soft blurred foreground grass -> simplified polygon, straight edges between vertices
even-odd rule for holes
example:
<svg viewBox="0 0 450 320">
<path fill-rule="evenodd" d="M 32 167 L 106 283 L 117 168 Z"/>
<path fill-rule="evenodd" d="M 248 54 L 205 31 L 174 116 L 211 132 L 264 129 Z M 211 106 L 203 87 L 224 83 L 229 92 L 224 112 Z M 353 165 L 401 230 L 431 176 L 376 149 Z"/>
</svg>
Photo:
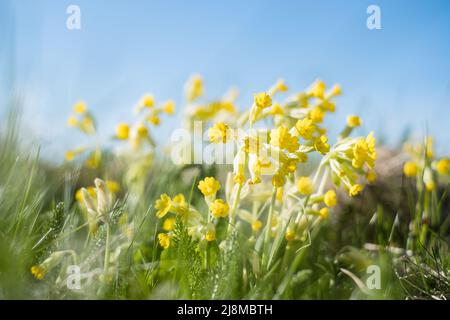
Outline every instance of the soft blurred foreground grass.
<svg viewBox="0 0 450 320">
<path fill-rule="evenodd" d="M 395 196 L 386 195 L 385 185 L 392 185 L 393 177 L 382 177 L 378 184 L 368 189 L 362 199 L 342 204 L 337 214 L 319 229 L 315 229 L 300 250 L 294 250 L 285 243 L 286 249 L 271 271 L 260 276 L 252 272 L 251 253 L 245 237 L 236 232 L 231 241 L 231 249 L 221 256 L 212 249 L 209 259 L 211 267 L 204 267 L 204 258 L 197 248 L 199 244 L 191 238 L 182 222 L 178 219 L 175 229 L 175 248 L 162 251 L 156 236 L 159 223 L 154 214 L 153 203 L 162 193 L 191 195 L 189 201 L 199 207 L 201 202 L 198 193 L 192 191 L 199 177 L 215 175 L 217 167 L 179 167 L 162 158 L 156 158 L 153 167 L 145 175 L 145 185 L 138 195 L 122 190 L 114 207 L 110 242 L 112 261 L 108 278 L 102 271 L 107 230 L 101 225 L 94 239 L 89 238 L 84 216 L 74 199 L 75 189 L 92 183 L 93 177 L 113 176 L 118 182 L 123 180 L 121 165 L 112 158 L 104 162 L 102 167 L 85 173 L 75 166 L 60 166 L 50 165 L 41 159 L 39 152 L 25 148 L 16 129 L 19 122 L 13 112 L 0 139 L 0 299 L 41 299 L 263 299 L 401 299 L 410 298 L 441 299 L 450 297 L 447 230 L 437 235 L 432 244 L 415 249 L 414 255 L 407 255 L 405 249 L 408 236 L 408 214 L 392 202 L 406 187 L 402 185 Z M 54 252 L 74 250 L 76 258 L 70 253 L 41 280 L 35 279 L 29 270 L 32 266 L 42 262 Z M 83 273 L 82 286 L 74 290 L 67 287 L 67 267 L 74 264 L 79 265 Z M 366 285 L 369 275 L 366 268 L 371 265 L 379 265 L 381 273 L 381 288 L 369 290 Z"/>
</svg>

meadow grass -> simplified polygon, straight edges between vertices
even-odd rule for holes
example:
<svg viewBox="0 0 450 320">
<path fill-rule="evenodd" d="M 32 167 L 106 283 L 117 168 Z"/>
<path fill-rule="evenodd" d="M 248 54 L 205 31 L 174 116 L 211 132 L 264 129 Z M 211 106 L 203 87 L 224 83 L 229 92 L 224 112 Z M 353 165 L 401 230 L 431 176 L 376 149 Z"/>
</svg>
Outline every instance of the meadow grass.
<svg viewBox="0 0 450 320">
<path fill-rule="evenodd" d="M 430 190 L 426 179 L 412 179 L 407 176 L 424 176 L 431 164 L 430 158 L 424 155 L 422 168 L 402 173 L 402 168 L 371 183 L 357 198 L 338 193 L 338 204 L 331 217 L 318 215 L 324 196 L 316 202 L 306 190 L 309 182 L 296 188 L 307 195 L 300 200 L 301 208 L 294 224 L 290 213 L 287 221 L 270 228 L 273 217 L 290 210 L 288 198 L 278 199 L 276 183 L 272 193 L 264 193 L 264 199 L 254 198 L 242 203 L 236 200 L 246 190 L 237 183 L 231 193 L 225 188 L 215 189 L 213 199 L 208 189 L 197 189 L 201 180 L 210 189 L 216 181 L 206 183 L 205 177 L 223 177 L 224 165 L 176 165 L 163 155 L 152 156 L 151 166 L 137 162 L 137 168 L 106 149 L 100 149 L 102 160 L 91 169 L 75 161 L 58 165 L 47 162 L 38 150 L 27 148 L 20 134 L 17 113 L 11 112 L 0 138 L 0 299 L 333 299 L 445 299 L 450 298 L 448 240 L 448 182 Z M 380 288 L 370 288 L 368 268 L 374 265 L 380 269 Z M 161 213 L 162 194 L 181 195 L 183 199 L 169 196 L 170 212 Z M 107 179 L 120 181 L 121 188 L 112 192 Z M 171 226 L 166 228 L 161 215 L 171 215 Z M 246 115 L 249 119 L 261 117 L 257 108 Z M 213 137 L 223 138 L 221 128 L 217 127 Z M 203 225 L 199 229 L 192 225 L 192 219 Z M 400 185 L 392 190 L 385 189 L 400 181 Z M 311 164 L 325 176 L 319 164 Z M 318 189 L 328 185 L 324 178 Z M 152 103 L 147 96 L 144 104 Z"/>
</svg>

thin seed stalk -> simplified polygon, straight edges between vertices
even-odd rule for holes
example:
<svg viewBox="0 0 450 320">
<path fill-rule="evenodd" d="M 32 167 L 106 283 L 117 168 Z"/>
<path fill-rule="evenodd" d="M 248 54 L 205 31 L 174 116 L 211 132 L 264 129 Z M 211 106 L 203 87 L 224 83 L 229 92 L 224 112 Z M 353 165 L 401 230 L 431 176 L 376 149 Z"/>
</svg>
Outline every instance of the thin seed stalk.
<svg viewBox="0 0 450 320">
<path fill-rule="evenodd" d="M 110 228 L 109 223 L 106 223 L 106 239 L 105 248 L 104 267 L 104 274 L 106 275 L 108 271 L 110 258 Z"/>
</svg>

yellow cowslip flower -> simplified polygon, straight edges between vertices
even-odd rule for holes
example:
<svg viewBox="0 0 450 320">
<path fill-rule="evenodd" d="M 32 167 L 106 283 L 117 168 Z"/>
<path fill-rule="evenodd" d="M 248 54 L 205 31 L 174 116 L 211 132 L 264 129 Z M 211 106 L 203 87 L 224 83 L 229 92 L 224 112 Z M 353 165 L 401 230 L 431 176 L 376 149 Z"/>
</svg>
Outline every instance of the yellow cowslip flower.
<svg viewBox="0 0 450 320">
<path fill-rule="evenodd" d="M 294 230 L 290 229 L 288 229 L 285 234 L 285 238 L 287 241 L 291 241 L 295 240 L 295 238 L 296 234 Z"/>
<path fill-rule="evenodd" d="M 360 118 L 361 117 L 359 117 L 355 115 L 349 115 L 347 118 L 347 126 L 353 128 L 361 126 L 362 122 Z"/>
<path fill-rule="evenodd" d="M 209 226 L 206 232 L 205 236 L 205 240 L 209 242 L 216 240 L 216 232 L 214 226 L 212 225 L 213 226 Z"/>
<path fill-rule="evenodd" d="M 319 209 L 319 215 L 321 219 L 327 219 L 329 215 L 329 209 L 326 207 Z"/>
<path fill-rule="evenodd" d="M 69 117 L 67 122 L 68 126 L 73 127 L 77 126 L 78 124 L 78 119 L 74 116 L 70 116 L 72 117 Z"/>
<path fill-rule="evenodd" d="M 295 123 L 295 128 L 298 133 L 303 139 L 307 140 L 311 140 L 315 131 L 316 131 L 316 127 L 311 119 L 307 118 L 303 118 L 305 119 L 298 120 L 296 124 Z"/>
<path fill-rule="evenodd" d="M 155 208 L 159 211 L 156 212 L 156 216 L 159 218 L 161 218 L 165 216 L 169 211 L 171 208 L 172 201 L 170 197 L 166 194 L 165 193 L 160 196 L 160 199 L 156 200 L 155 204 Z"/>
<path fill-rule="evenodd" d="M 148 137 L 148 129 L 145 125 L 144 123 L 139 123 L 136 128 L 136 132 L 138 137 L 140 138 L 144 138 Z"/>
<path fill-rule="evenodd" d="M 183 216 L 183 215 L 187 214 L 189 208 L 188 204 L 185 199 L 184 195 L 180 193 L 181 194 L 178 194 L 172 199 L 170 211 L 171 211 L 178 214 Z"/>
<path fill-rule="evenodd" d="M 279 79 L 275 85 L 275 88 L 280 92 L 284 92 L 288 91 L 288 87 L 285 83 L 283 79 Z"/>
<path fill-rule="evenodd" d="M 121 140 L 125 140 L 129 138 L 129 125 L 125 123 L 119 123 L 116 127 L 116 137 Z"/>
<path fill-rule="evenodd" d="M 262 222 L 259 220 L 255 220 L 251 223 L 251 227 L 254 232 L 255 232 L 259 231 L 262 227 Z"/>
<path fill-rule="evenodd" d="M 349 195 L 352 197 L 354 197 L 361 193 L 362 189 L 363 191 L 363 186 L 362 186 L 359 184 L 354 184 L 349 190 Z"/>
<path fill-rule="evenodd" d="M 82 190 L 81 188 L 79 189 L 75 192 L 75 198 L 77 202 L 82 203 L 83 201 L 83 197 Z"/>
<path fill-rule="evenodd" d="M 87 106 L 85 102 L 83 101 L 79 101 L 74 105 L 73 110 L 76 114 L 84 114 L 87 110 Z"/>
<path fill-rule="evenodd" d="M 411 161 L 409 161 L 405 163 L 403 167 L 403 173 L 408 177 L 414 177 L 416 176 L 418 171 L 418 167 L 417 164 Z"/>
<path fill-rule="evenodd" d="M 325 116 L 325 112 L 321 108 L 317 106 L 310 111 L 309 116 L 311 120 L 315 123 L 319 123 L 323 122 L 324 116 Z"/>
<path fill-rule="evenodd" d="M 330 91 L 329 97 L 330 95 L 330 97 L 337 96 L 342 94 L 342 90 L 340 85 L 339 84 L 335 84 Z"/>
<path fill-rule="evenodd" d="M 370 183 L 374 183 L 377 179 L 377 175 L 375 171 L 373 170 L 371 170 L 367 172 L 366 177 L 367 181 Z"/>
<path fill-rule="evenodd" d="M 277 188 L 280 189 L 285 183 L 285 176 L 279 173 L 274 175 L 273 174 L 272 181 L 272 185 Z"/>
<path fill-rule="evenodd" d="M 331 113 L 335 112 L 336 108 L 335 104 L 333 102 L 326 100 L 324 100 L 321 105 L 321 108 L 325 111 L 331 112 Z"/>
<path fill-rule="evenodd" d="M 270 131 L 270 144 L 274 146 L 279 148 L 288 150 L 290 152 L 294 152 L 298 150 L 299 145 L 297 137 L 292 136 L 289 132 L 288 128 L 282 126 L 277 128 Z"/>
<path fill-rule="evenodd" d="M 229 138 L 229 127 L 226 123 L 222 122 L 218 122 L 212 127 L 208 130 L 208 135 L 212 143 L 226 143 L 228 138 Z"/>
<path fill-rule="evenodd" d="M 213 177 L 206 177 L 205 179 L 199 182 L 198 187 L 204 196 L 208 196 L 215 195 L 220 188 L 221 186 L 219 181 L 218 181 Z"/>
<path fill-rule="evenodd" d="M 111 193 L 116 193 L 120 192 L 121 188 L 119 183 L 117 181 L 111 180 L 106 180 L 106 185 L 108 189 Z"/>
<path fill-rule="evenodd" d="M 139 105 L 139 106 L 149 108 L 153 107 L 154 103 L 154 98 L 152 94 L 144 94 L 141 99 Z"/>
<path fill-rule="evenodd" d="M 272 100 L 270 95 L 264 92 L 260 92 L 262 93 L 255 94 L 254 97 L 254 102 L 257 107 L 261 109 L 264 109 L 271 106 L 272 104 Z"/>
<path fill-rule="evenodd" d="M 324 135 L 321 135 L 321 136 L 315 139 L 314 142 L 314 146 L 315 150 L 319 152 L 324 155 L 329 152 L 330 148 L 330 145 L 326 142 L 328 142 L 328 138 Z"/>
<path fill-rule="evenodd" d="M 57 251 L 53 252 L 50 256 L 41 263 L 37 265 L 32 266 L 30 270 L 33 275 L 36 279 L 41 280 L 45 277 L 45 275 L 59 264 L 60 264 L 66 255 L 70 253 L 69 249 L 68 251 Z"/>
<path fill-rule="evenodd" d="M 366 162 L 369 168 L 373 168 L 375 164 L 375 161 L 377 157 L 375 146 L 375 138 L 371 132 L 366 139 L 362 138 L 357 141 L 354 145 L 352 150 L 352 154 L 353 158 L 352 163 L 353 167 L 358 169 L 362 167 Z"/>
<path fill-rule="evenodd" d="M 288 150 L 290 152 L 295 152 L 299 147 L 299 143 L 297 137 L 291 135 L 286 127 L 282 126 L 279 127 L 271 130 L 270 135 L 270 144 L 274 146 L 279 148 Z"/>
<path fill-rule="evenodd" d="M 169 248 L 170 246 L 171 241 L 171 237 L 167 234 L 163 233 L 159 233 L 158 235 L 158 239 L 160 246 L 164 248 L 165 249 Z"/>
<path fill-rule="evenodd" d="M 436 164 L 436 171 L 441 175 L 449 175 L 450 173 L 450 159 L 446 158 L 442 159 L 440 159 Z"/>
<path fill-rule="evenodd" d="M 324 82 L 319 79 L 315 81 L 309 92 L 312 96 L 318 98 L 323 99 L 324 97 L 326 86 Z"/>
<path fill-rule="evenodd" d="M 284 110 L 283 109 L 279 103 L 274 103 L 272 107 L 269 112 L 269 114 L 274 116 L 277 115 L 282 115 L 284 114 Z"/>
<path fill-rule="evenodd" d="M 216 199 L 210 206 L 209 208 L 212 216 L 218 219 L 219 218 L 224 218 L 228 216 L 229 212 L 229 205 L 226 203 L 221 199 Z"/>
<path fill-rule="evenodd" d="M 298 162 L 302 163 L 306 163 L 308 160 L 308 154 L 304 152 L 298 152 L 296 153 L 298 161 Z"/>
<path fill-rule="evenodd" d="M 430 181 L 425 182 L 425 186 L 427 191 L 431 192 L 432 191 L 436 188 L 436 183 L 435 185 L 434 181 L 430 180 Z"/>
<path fill-rule="evenodd" d="M 203 95 L 204 90 L 203 86 L 203 82 L 202 78 L 198 75 L 193 75 L 188 81 L 187 85 L 186 86 L 186 97 L 189 102 L 191 102 Z"/>
<path fill-rule="evenodd" d="M 336 193 L 334 190 L 330 190 L 326 192 L 324 196 L 324 203 L 329 207 L 334 207 L 337 203 L 337 198 Z"/>
<path fill-rule="evenodd" d="M 163 225 L 163 230 L 168 231 L 172 231 L 174 228 L 176 221 L 176 219 L 174 218 L 168 218 L 164 220 Z"/>
<path fill-rule="evenodd" d="M 31 267 L 31 272 L 34 277 L 38 280 L 42 280 L 44 277 L 46 272 L 45 269 L 38 265 L 35 265 Z"/>
<path fill-rule="evenodd" d="M 81 120 L 79 123 L 79 129 L 88 134 L 94 134 L 96 129 L 95 130 L 95 125 L 94 120 L 91 116 L 87 115 L 85 115 Z"/>
<path fill-rule="evenodd" d="M 175 108 L 175 102 L 172 100 L 168 100 L 168 101 L 164 103 L 163 107 L 163 111 L 167 114 L 170 115 L 174 114 Z"/>
<path fill-rule="evenodd" d="M 241 172 L 239 172 L 233 176 L 233 182 L 238 184 L 243 185 L 245 183 L 246 179 L 245 175 Z"/>
<path fill-rule="evenodd" d="M 148 122 L 156 126 L 158 126 L 160 123 L 161 122 L 159 117 L 156 115 L 151 115 L 147 117 Z"/>
<path fill-rule="evenodd" d="M 313 185 L 309 177 L 300 177 L 298 180 L 297 185 L 297 189 L 300 194 L 304 195 L 308 195 L 312 194 L 313 190 Z"/>
<path fill-rule="evenodd" d="M 67 161 L 71 161 L 75 158 L 76 154 L 77 153 L 71 150 L 69 150 L 65 152 L 65 160 Z"/>
</svg>

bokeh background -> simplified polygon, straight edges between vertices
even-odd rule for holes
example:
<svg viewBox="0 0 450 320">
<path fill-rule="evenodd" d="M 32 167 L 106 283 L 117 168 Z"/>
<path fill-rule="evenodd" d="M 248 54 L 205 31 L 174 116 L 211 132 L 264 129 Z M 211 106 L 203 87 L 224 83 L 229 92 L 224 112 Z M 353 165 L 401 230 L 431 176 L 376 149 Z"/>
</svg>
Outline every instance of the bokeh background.
<svg viewBox="0 0 450 320">
<path fill-rule="evenodd" d="M 172 97 L 181 107 L 183 99 L 183 84 L 192 73 L 200 73 L 204 78 L 208 98 L 218 97 L 231 86 L 237 86 L 241 93 L 238 103 L 241 108 L 249 108 L 254 92 L 265 90 L 281 76 L 293 90 L 301 90 L 318 77 L 330 84 L 339 82 L 345 94 L 337 100 L 338 112 L 330 121 L 338 127 L 349 113 L 360 114 L 365 123 L 360 133 L 375 130 L 379 138 L 394 147 L 411 131 L 417 138 L 428 132 L 435 136 L 438 154 L 450 149 L 450 1 L 377 0 L 315 1 L 199 1 L 138 1 L 74 0 L 68 1 L 0 0 L 0 115 L 3 119 L 13 96 L 21 101 L 24 125 L 29 135 L 39 143 L 49 158 L 62 160 L 64 148 L 81 138 L 65 125 L 73 103 L 84 99 L 99 121 L 100 135 L 106 140 L 112 133 L 117 122 L 132 118 L 131 109 L 143 93 L 151 91 L 160 102 Z M 81 7 L 81 30 L 67 30 L 66 25 L 66 9 L 71 3 Z M 376 3 L 381 9 L 381 30 L 370 30 L 366 27 L 367 7 Z M 174 128 L 179 127 L 182 116 L 181 111 L 176 118 L 165 121 L 155 135 L 164 141 Z"/>
</svg>

